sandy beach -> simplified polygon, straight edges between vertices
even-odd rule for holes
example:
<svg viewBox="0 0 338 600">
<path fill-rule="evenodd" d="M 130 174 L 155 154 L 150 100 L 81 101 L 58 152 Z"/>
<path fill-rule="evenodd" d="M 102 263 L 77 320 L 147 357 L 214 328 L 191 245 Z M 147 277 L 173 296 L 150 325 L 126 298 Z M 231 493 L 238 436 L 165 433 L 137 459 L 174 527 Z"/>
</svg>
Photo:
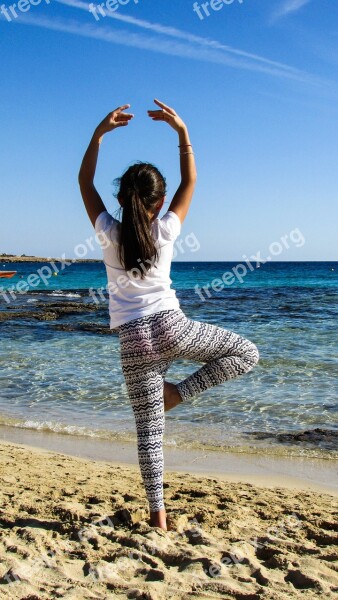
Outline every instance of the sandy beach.
<svg viewBox="0 0 338 600">
<path fill-rule="evenodd" d="M 170 530 L 166 532 L 150 526 L 146 499 L 138 467 L 74 457 L 58 452 L 34 448 L 23 444 L 0 441 L 0 491 L 1 495 L 0 532 L 0 598 L 27 600 L 62 598 L 75 600 L 117 598 L 156 600 L 162 598 L 181 600 L 191 598 L 202 600 L 210 598 L 257 600 L 261 598 L 270 599 L 335 597 L 338 590 L 337 553 L 337 495 L 316 491 L 235 481 L 185 472 L 164 471 L 164 492 Z"/>
</svg>

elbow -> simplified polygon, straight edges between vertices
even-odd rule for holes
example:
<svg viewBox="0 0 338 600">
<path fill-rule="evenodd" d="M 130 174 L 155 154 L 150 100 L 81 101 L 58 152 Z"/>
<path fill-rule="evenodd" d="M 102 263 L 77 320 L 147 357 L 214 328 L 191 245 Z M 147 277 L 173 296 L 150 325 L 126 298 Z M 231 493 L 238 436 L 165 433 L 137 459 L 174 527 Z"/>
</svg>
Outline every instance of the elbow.
<svg viewBox="0 0 338 600">
<path fill-rule="evenodd" d="M 81 168 L 78 174 L 78 182 L 80 189 L 81 189 L 89 185 L 88 179 L 86 177 L 83 171 L 82 172 Z"/>
<path fill-rule="evenodd" d="M 84 179 L 84 175 L 82 169 L 80 168 L 78 175 L 78 182 L 81 186 L 81 182 L 82 183 Z"/>
</svg>

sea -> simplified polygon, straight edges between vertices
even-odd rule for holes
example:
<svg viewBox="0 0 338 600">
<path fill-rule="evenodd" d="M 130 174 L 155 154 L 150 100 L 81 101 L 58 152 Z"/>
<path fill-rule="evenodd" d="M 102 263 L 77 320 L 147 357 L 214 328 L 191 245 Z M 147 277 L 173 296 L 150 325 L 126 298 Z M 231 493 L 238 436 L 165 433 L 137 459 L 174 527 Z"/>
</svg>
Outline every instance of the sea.
<svg viewBox="0 0 338 600">
<path fill-rule="evenodd" d="M 164 446 L 286 456 L 306 456 L 333 459 L 338 457 L 338 262 L 267 262 L 256 265 L 242 277 L 232 276 L 236 271 L 236 262 L 192 262 L 172 261 L 171 280 L 182 309 L 189 318 L 215 324 L 244 336 L 256 344 L 260 354 L 259 363 L 249 373 L 212 388 L 165 414 Z M 72 262 L 55 271 L 48 262 L 1 263 L 0 269 L 18 271 L 12 279 L 0 279 L 0 425 L 67 435 L 106 440 L 136 441 L 135 421 L 121 370 L 118 333 L 109 329 L 107 282 L 104 262 Z M 172 363 L 167 374 L 167 381 L 178 382 L 202 365 L 189 360 L 179 360 Z M 45 273 L 44 282 L 37 274 Z M 219 280 L 228 282 L 221 286 Z"/>
</svg>

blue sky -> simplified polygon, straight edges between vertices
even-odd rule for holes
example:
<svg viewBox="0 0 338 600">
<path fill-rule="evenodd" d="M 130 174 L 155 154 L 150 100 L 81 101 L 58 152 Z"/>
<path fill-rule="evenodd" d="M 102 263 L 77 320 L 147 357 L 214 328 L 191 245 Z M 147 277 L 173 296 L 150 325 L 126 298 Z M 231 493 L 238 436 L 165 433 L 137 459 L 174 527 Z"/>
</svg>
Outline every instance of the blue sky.
<svg viewBox="0 0 338 600">
<path fill-rule="evenodd" d="M 179 254 L 175 260 L 238 260 L 256 253 L 268 254 L 269 245 L 298 228 L 306 243 L 297 246 L 291 242 L 274 260 L 337 260 L 338 131 L 338 4 L 329 0 L 234 0 L 200 20 L 191 0 L 128 0 L 97 21 L 82 0 L 45 0 L 9 21 L 0 14 L 1 42 L 1 196 L 0 251 L 10 253 L 75 257 L 74 248 L 94 234 L 78 189 L 77 176 L 82 157 L 96 125 L 109 111 L 128 102 L 135 117 L 129 126 L 106 135 L 101 146 L 95 183 L 109 211 L 119 217 L 112 181 L 137 159 L 153 162 L 165 175 L 168 185 L 168 204 L 179 183 L 179 162 L 176 133 L 165 124 L 151 121 L 146 112 L 156 97 L 174 108 L 188 124 L 199 174 L 195 194 L 181 233 L 183 239 L 192 232 L 199 243 L 199 252 Z M 88 252 L 87 258 L 101 258 L 101 249 L 97 244 L 94 252 Z M 8 12 L 11 3 L 3 3 Z"/>
</svg>

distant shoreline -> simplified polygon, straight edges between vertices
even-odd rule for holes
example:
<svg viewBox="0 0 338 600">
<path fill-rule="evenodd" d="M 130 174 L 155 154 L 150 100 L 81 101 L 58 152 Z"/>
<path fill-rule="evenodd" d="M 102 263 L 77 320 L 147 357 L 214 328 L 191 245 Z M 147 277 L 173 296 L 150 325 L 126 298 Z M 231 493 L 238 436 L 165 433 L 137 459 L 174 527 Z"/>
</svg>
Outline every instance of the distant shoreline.
<svg viewBox="0 0 338 600">
<path fill-rule="evenodd" d="M 57 258 L 50 258 L 22 255 L 24 256 L 10 255 L 0 255 L 0 262 L 5 262 L 9 263 L 16 262 L 45 262 L 43 263 L 58 262 L 87 263 L 98 263 L 102 262 L 102 259 L 89 259 L 67 258 L 63 259 Z"/>
<path fill-rule="evenodd" d="M 41 262 L 46 263 L 55 262 L 90 263 L 100 263 L 104 261 L 101 259 L 90 259 L 68 258 L 63 259 L 59 258 L 53 258 L 39 257 L 27 255 L 8 255 L 0 255 L 0 262 L 5 262 L 9 263 L 16 262 Z M 208 263 L 237 264 L 241 262 L 240 260 L 236 261 L 232 260 L 205 260 L 193 261 L 173 260 L 173 263 Z M 331 263 L 338 264 L 338 260 L 327 260 L 313 260 L 293 261 L 295 260 L 287 261 L 288 260 L 280 261 L 276 260 L 268 262 L 273 263 Z M 266 262 L 262 262 L 262 264 L 266 264 Z"/>
</svg>

